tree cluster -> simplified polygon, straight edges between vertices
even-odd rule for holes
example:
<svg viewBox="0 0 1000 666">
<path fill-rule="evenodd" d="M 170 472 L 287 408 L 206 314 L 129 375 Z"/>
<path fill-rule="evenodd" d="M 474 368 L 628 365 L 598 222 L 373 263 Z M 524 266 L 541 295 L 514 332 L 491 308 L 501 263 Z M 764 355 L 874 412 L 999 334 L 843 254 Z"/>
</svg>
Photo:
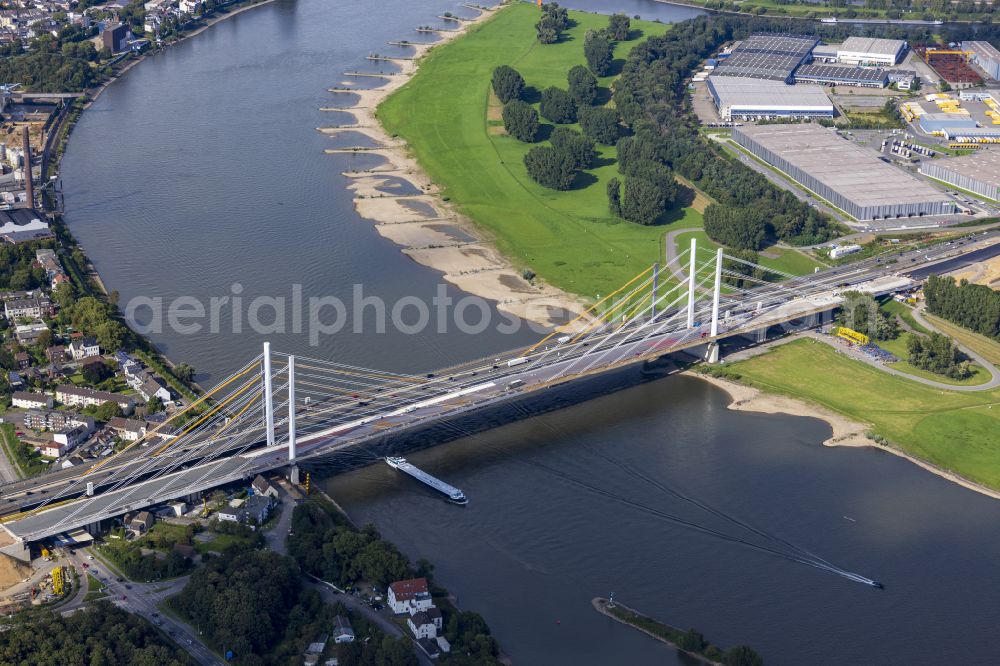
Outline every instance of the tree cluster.
<svg viewBox="0 0 1000 666">
<path fill-rule="evenodd" d="M 536 25 L 537 37 L 538 41 L 543 44 L 549 44 L 558 42 L 561 38 L 562 32 L 569 28 L 569 20 L 567 10 L 554 2 L 542 4 L 542 15 L 539 21 Z"/>
<path fill-rule="evenodd" d="M 578 119 L 582 131 L 596 142 L 605 145 L 615 145 L 620 136 L 620 128 L 618 115 L 614 108 L 586 106 L 581 106 L 578 110 Z"/>
<path fill-rule="evenodd" d="M 929 312 L 982 335 L 1000 341 L 1000 292 L 983 285 L 971 284 L 964 280 L 957 284 L 953 277 L 928 276 L 924 286 L 924 294 Z"/>
<path fill-rule="evenodd" d="M 616 41 L 624 41 L 629 38 L 630 26 L 630 20 L 628 16 L 617 12 L 609 17 L 609 24 L 606 30 L 606 34 L 609 39 Z"/>
<path fill-rule="evenodd" d="M 910 364 L 918 368 L 955 379 L 964 379 L 970 377 L 972 373 L 970 362 L 965 357 L 950 338 L 939 333 L 933 332 L 929 336 L 911 335 L 907 341 L 908 360 Z"/>
<path fill-rule="evenodd" d="M 619 217 L 643 225 L 655 224 L 659 218 L 676 199 L 679 192 L 674 176 L 670 169 L 657 159 L 655 155 L 644 151 L 640 144 L 634 142 L 633 137 L 626 137 L 618 142 L 618 163 L 619 171 L 626 176 L 623 189 L 609 184 L 607 192 L 609 200 L 609 208 L 613 214 L 617 209 Z"/>
<path fill-rule="evenodd" d="M 539 108 L 542 117 L 556 124 L 567 124 L 576 122 L 577 116 L 577 106 L 573 98 L 567 91 L 551 85 L 543 91 Z"/>
<path fill-rule="evenodd" d="M 555 129 L 550 138 L 551 146 L 538 146 L 531 149 L 524 157 L 524 163 L 529 177 L 545 187 L 558 190 L 567 190 L 571 188 L 579 171 L 590 167 L 596 155 L 593 140 L 569 128 L 560 127 Z"/>
<path fill-rule="evenodd" d="M 41 243 L 7 244 L 0 245 L 0 289 L 7 290 L 33 290 L 47 283 L 44 269 L 39 266 L 35 266 L 35 253 L 38 248 L 52 246 L 52 241 L 45 241 Z"/>
<path fill-rule="evenodd" d="M 888 340 L 895 339 L 899 334 L 898 323 L 895 316 L 881 309 L 877 301 L 871 294 L 853 291 L 843 293 L 844 303 L 837 320 L 840 325 L 868 335 L 872 340 Z"/>
<path fill-rule="evenodd" d="M 29 664 L 41 666 L 57 666 L 107 664 L 128 664 L 132 666 L 191 666 L 196 663 L 185 651 L 172 643 L 155 627 L 137 615 L 126 612 L 105 601 L 98 601 L 81 611 L 64 616 L 56 612 L 41 610 L 20 614 L 5 620 L 3 638 L 0 642 L 0 664 Z"/>
<path fill-rule="evenodd" d="M 596 101 L 597 95 L 597 79 L 587 68 L 582 65 L 576 65 L 569 70 L 567 76 L 569 88 L 569 94 L 575 104 L 582 107 L 586 105 L 591 105 Z"/>
</svg>

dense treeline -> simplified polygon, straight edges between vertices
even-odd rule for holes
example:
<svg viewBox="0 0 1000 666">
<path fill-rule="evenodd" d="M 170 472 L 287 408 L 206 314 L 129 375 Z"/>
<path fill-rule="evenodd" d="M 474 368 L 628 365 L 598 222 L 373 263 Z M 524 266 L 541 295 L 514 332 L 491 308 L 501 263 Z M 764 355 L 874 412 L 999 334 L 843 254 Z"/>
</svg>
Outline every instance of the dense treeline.
<svg viewBox="0 0 1000 666">
<path fill-rule="evenodd" d="M 984 285 L 971 284 L 964 280 L 958 284 L 952 277 L 942 277 L 931 275 L 924 284 L 924 293 L 928 311 L 932 313 L 985 336 L 1000 340 L 1000 293 Z"/>
<path fill-rule="evenodd" d="M 38 243 L 24 243 L 15 245 L 3 244 L 0 248 L 0 289 L 7 290 L 32 290 L 46 284 L 46 271 L 39 266 L 34 265 L 37 248 L 54 246 L 52 241 L 43 241 Z"/>
<path fill-rule="evenodd" d="M 293 533 L 288 539 L 289 550 L 305 572 L 345 586 L 366 581 L 383 588 L 392 581 L 418 576 L 427 577 L 443 616 L 444 635 L 451 645 L 451 652 L 441 657 L 440 663 L 483 666 L 498 665 L 499 648 L 484 619 L 475 612 L 456 610 L 440 600 L 448 594 L 433 585 L 432 564 L 421 560 L 414 570 L 407 559 L 392 544 L 382 540 L 372 525 L 359 530 L 348 523 L 340 513 L 323 501 L 315 499 L 295 507 L 292 520 Z M 365 662 L 370 663 L 396 663 L 392 662 Z"/>
<path fill-rule="evenodd" d="M 789 193 L 773 185 L 763 176 L 725 155 L 708 141 L 699 137 L 689 112 L 685 80 L 702 60 L 712 54 L 723 43 L 764 27 L 751 20 L 732 17 L 704 17 L 679 24 L 666 34 L 645 40 L 631 51 L 615 88 L 614 99 L 621 118 L 634 130 L 632 140 L 643 153 L 644 158 L 660 162 L 693 182 L 717 201 L 706 213 L 706 232 L 718 241 L 739 249 L 758 250 L 768 237 L 800 245 L 823 242 L 837 235 L 838 229 L 830 220 Z M 788 25 L 782 25 L 781 31 L 788 31 Z"/>
<path fill-rule="evenodd" d="M 125 664 L 132 666 L 188 666 L 195 663 L 184 651 L 166 640 L 162 633 L 140 617 L 123 611 L 104 601 L 99 601 L 83 611 L 64 616 L 45 610 L 33 611 L 17 615 L 11 620 L 6 620 L 0 643 L 0 663 L 36 666 L 83 666 Z"/>
</svg>

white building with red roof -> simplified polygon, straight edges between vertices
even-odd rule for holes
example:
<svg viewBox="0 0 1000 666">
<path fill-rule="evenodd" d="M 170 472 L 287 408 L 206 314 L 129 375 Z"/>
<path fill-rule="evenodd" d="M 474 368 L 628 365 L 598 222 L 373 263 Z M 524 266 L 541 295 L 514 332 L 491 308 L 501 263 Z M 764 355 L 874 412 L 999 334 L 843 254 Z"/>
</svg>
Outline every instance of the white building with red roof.
<svg viewBox="0 0 1000 666">
<path fill-rule="evenodd" d="M 417 578 L 393 582 L 389 587 L 387 597 L 388 604 L 395 614 L 400 614 L 406 613 L 411 614 L 433 607 L 433 602 L 428 587 L 426 578 Z"/>
</svg>

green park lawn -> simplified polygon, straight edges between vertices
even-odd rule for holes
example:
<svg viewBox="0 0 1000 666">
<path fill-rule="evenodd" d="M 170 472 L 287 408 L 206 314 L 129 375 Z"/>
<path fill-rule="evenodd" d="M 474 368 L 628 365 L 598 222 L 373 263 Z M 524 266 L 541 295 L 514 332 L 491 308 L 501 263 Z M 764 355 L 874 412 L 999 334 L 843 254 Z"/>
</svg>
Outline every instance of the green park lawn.
<svg viewBox="0 0 1000 666">
<path fill-rule="evenodd" d="M 889 375 L 865 364 L 836 353 L 826 344 L 809 339 L 803 339 L 780 346 L 763 355 L 726 366 L 726 372 L 744 382 L 768 391 L 806 399 L 857 420 L 872 424 L 872 432 L 883 437 L 906 452 L 994 489 L 1000 489 L 1000 445 L 997 435 L 1000 430 L 1000 388 L 990 391 L 963 393 L 934 388 Z"/>
<path fill-rule="evenodd" d="M 823 268 L 822 264 L 794 249 L 775 246 L 771 246 L 759 252 L 759 262 L 762 266 L 793 275 L 804 275 L 813 272 L 816 267 Z M 678 252 L 688 248 L 692 238 L 696 238 L 698 247 L 707 249 L 714 253 L 720 245 L 709 238 L 704 231 L 699 230 L 677 234 L 676 241 Z M 785 278 L 770 274 L 767 278 L 776 280 Z M 699 250 L 699 258 L 708 256 Z"/>
<path fill-rule="evenodd" d="M 542 45 L 534 37 L 538 11 L 533 5 L 519 4 L 499 10 L 495 17 L 471 29 L 470 33 L 429 52 L 414 77 L 380 106 L 377 114 L 389 132 L 404 137 L 425 169 L 459 210 L 477 223 L 518 268 L 528 268 L 553 285 L 588 298 L 611 291 L 663 258 L 663 235 L 671 229 L 702 226 L 701 215 L 689 207 L 668 211 L 663 224 L 645 227 L 613 218 L 607 210 L 606 183 L 617 174 L 615 147 L 602 146 L 596 167 L 582 174 L 573 190 L 553 192 L 528 178 L 522 158 L 532 146 L 503 135 L 498 107 L 490 108 L 490 78 L 494 68 L 505 63 L 517 69 L 536 93 L 551 85 L 567 88 L 567 72 L 573 65 L 584 64 L 583 43 L 586 30 L 607 26 L 608 17 L 572 11 L 568 14 L 575 23 L 558 44 Z M 632 20 L 632 39 L 616 46 L 616 71 L 632 46 L 645 37 L 667 31 L 668 25 Z M 599 79 L 601 99 L 608 102 L 613 76 Z"/>
</svg>

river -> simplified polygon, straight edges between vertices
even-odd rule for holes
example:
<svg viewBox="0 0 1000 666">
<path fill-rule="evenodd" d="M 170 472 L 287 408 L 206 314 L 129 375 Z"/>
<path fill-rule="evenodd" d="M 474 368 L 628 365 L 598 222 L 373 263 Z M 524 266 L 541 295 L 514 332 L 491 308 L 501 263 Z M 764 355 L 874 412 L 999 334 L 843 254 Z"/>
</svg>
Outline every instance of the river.
<svg viewBox="0 0 1000 666">
<path fill-rule="evenodd" d="M 468 507 L 449 506 L 381 464 L 330 478 L 323 485 L 360 522 L 372 521 L 413 559 L 426 556 L 462 606 L 482 612 L 506 650 L 518 664 L 686 664 L 669 649 L 595 613 L 589 599 L 610 594 L 671 624 L 694 627 L 722 647 L 746 642 L 764 653 L 768 664 L 880 664 L 995 663 L 1000 505 L 878 451 L 821 448 L 829 429 L 818 420 L 728 412 L 724 393 L 695 379 L 673 378 L 641 384 L 588 402 L 414 453 L 410 459 L 463 489 L 471 497 Z M 107 89 L 74 130 L 63 164 L 68 224 L 124 304 L 138 297 L 287 296 L 300 284 L 304 295 L 350 297 L 354 283 L 392 303 L 408 295 L 427 299 L 438 290 L 440 275 L 410 261 L 355 214 L 340 171 L 373 165 L 370 157 L 323 155 L 331 140 L 314 131 L 338 115 L 321 112 L 343 71 L 373 69 L 362 57 L 392 39 L 422 39 L 412 29 L 457 6 L 452 0 L 388 0 L 378 4 L 379 21 L 359 2 L 279 0 L 219 24 L 143 63 Z M 310 344 L 307 333 L 268 336 L 283 350 L 398 371 L 415 371 L 512 347 L 536 337 L 535 333 L 378 334 L 367 327 L 364 335 L 345 331 Z M 218 333 L 165 331 L 150 336 L 173 360 L 191 362 L 209 384 L 257 352 L 264 337 L 223 327 Z M 775 544 L 724 518 L 741 521 L 842 567 L 884 581 L 883 592 L 704 531 Z M 567 5 L 676 21 L 699 11 L 640 0 L 575 0 Z M 670 490 L 715 508 L 715 515 L 671 495 Z M 686 528 L 666 513 L 694 524 Z"/>
</svg>

